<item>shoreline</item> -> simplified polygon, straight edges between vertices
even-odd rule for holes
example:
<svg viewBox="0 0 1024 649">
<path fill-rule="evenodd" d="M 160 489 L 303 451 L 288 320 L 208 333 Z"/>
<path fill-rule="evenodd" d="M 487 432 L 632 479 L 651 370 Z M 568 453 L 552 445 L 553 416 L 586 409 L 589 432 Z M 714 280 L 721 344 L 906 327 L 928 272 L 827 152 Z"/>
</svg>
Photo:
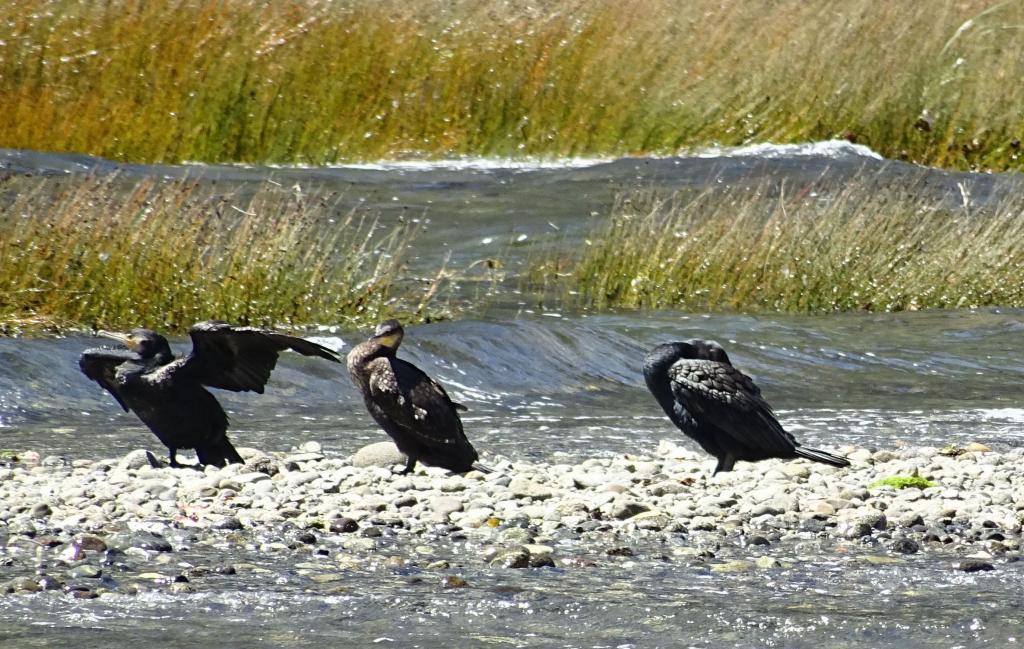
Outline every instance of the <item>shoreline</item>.
<svg viewBox="0 0 1024 649">
<path fill-rule="evenodd" d="M 10 577 L 0 584 L 0 592 L 62 591 L 82 598 L 152 589 L 188 594 L 202 587 L 202 576 L 231 575 L 256 567 L 240 559 L 242 546 L 273 557 L 280 553 L 324 558 L 335 571 L 377 560 L 439 572 L 444 586 L 463 586 L 462 570 L 527 568 L 595 568 L 604 560 L 655 560 L 722 573 L 788 568 L 799 555 L 857 556 L 873 564 L 901 563 L 912 555 L 933 555 L 966 572 L 987 571 L 1019 559 L 1024 503 L 1024 448 L 995 453 L 978 444 L 952 457 L 931 446 L 895 450 L 839 449 L 854 465 L 844 470 L 799 460 L 739 463 L 733 472 L 711 477 L 712 461 L 672 442 L 662 442 L 651 455 L 585 460 L 577 464 L 541 464 L 487 457 L 495 473 L 455 475 L 424 467 L 405 477 L 394 472 L 397 450 L 388 442 L 369 445 L 351 457 L 325 456 L 315 441 L 288 452 L 268 454 L 240 448 L 247 464 L 201 470 L 152 468 L 147 451 L 137 450 L 117 459 L 65 461 L 22 454 L 29 462 L 9 462 L 0 471 L 0 557 Z M 928 488 L 867 487 L 879 478 L 915 475 L 938 483 Z M 192 547 L 206 547 L 214 557 L 206 567 L 173 568 Z M 328 588 L 335 572 L 310 571 L 311 582 Z"/>
</svg>

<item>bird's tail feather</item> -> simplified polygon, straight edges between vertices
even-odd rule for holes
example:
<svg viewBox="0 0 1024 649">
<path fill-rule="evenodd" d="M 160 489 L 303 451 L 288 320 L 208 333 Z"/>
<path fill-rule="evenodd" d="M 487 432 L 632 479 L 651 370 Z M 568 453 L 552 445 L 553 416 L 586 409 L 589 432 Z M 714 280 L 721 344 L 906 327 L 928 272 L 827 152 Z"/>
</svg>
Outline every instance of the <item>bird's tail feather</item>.
<svg viewBox="0 0 1024 649">
<path fill-rule="evenodd" d="M 492 473 L 494 470 L 484 465 L 477 463 L 471 464 L 471 468 L 485 474 Z"/>
<path fill-rule="evenodd" d="M 845 467 L 850 466 L 850 462 L 846 458 L 839 456 L 820 450 L 801 446 L 795 449 L 796 455 L 804 458 L 838 467 Z"/>
<path fill-rule="evenodd" d="M 242 458 L 225 435 L 218 439 L 197 447 L 196 452 L 199 463 L 205 465 L 209 464 L 219 467 L 223 467 L 227 463 L 244 463 Z"/>
</svg>

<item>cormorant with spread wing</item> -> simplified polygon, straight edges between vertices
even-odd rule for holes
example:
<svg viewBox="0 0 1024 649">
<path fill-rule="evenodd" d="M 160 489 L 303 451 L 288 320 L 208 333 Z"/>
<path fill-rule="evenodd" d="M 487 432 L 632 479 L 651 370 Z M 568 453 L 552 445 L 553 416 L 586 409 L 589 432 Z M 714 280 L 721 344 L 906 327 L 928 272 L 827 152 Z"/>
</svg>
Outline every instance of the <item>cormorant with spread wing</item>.
<svg viewBox="0 0 1024 649">
<path fill-rule="evenodd" d="M 388 320 L 378 325 L 373 336 L 353 348 L 347 355 L 347 366 L 353 382 L 363 395 L 365 405 L 374 419 L 393 440 L 398 448 L 408 458 L 404 473 L 410 473 L 418 462 L 445 468 L 458 474 L 474 469 L 489 472 L 487 468 L 477 464 L 478 454 L 466 437 L 457 410 L 467 410 L 464 405 L 452 401 L 442 386 L 414 365 L 395 356 L 405 333 L 398 320 Z"/>
<path fill-rule="evenodd" d="M 658 345 L 645 357 L 643 372 L 647 386 L 672 421 L 687 435 L 718 460 L 714 473 L 731 470 L 737 460 L 756 461 L 771 458 L 787 459 L 800 457 L 839 467 L 849 466 L 849 461 L 842 457 L 803 446 L 779 424 L 771 408 L 752 379 L 733 367 L 725 351 L 717 343 L 694 339 Z"/>
<path fill-rule="evenodd" d="M 82 372 L 110 392 L 125 411 L 133 410 L 168 448 L 171 466 L 177 467 L 176 450 L 195 448 L 199 463 L 222 467 L 227 463 L 241 463 L 242 459 L 227 437 L 228 416 L 206 387 L 237 391 L 252 391 L 262 393 L 281 351 L 291 349 L 301 354 L 340 362 L 332 350 L 304 339 L 256 328 L 236 327 L 216 320 L 195 324 L 189 332 L 193 345 L 191 352 L 182 358 L 175 358 L 166 339 L 152 330 L 140 328 L 127 333 L 97 332 L 102 336 L 122 342 L 129 350 L 89 349 L 78 360 Z"/>
</svg>

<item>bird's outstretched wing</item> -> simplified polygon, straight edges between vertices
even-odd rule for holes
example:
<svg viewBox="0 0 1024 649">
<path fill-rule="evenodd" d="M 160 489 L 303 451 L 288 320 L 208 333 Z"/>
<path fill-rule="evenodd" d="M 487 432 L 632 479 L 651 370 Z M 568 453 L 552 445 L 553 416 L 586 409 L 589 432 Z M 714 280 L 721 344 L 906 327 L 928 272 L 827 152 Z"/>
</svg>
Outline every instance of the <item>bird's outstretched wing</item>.
<svg viewBox="0 0 1024 649">
<path fill-rule="evenodd" d="M 730 365 L 716 361 L 681 359 L 673 364 L 669 370 L 673 395 L 702 424 L 719 430 L 740 445 L 768 452 L 783 454 L 792 452 L 796 445 L 793 436 L 784 430 L 776 418 L 770 406 L 760 395 L 760 391 L 750 378 Z"/>
<path fill-rule="evenodd" d="M 378 403 L 386 403 L 391 417 L 410 433 L 429 443 L 460 446 L 469 444 L 456 410 L 466 410 L 465 406 L 451 400 L 443 387 L 414 365 L 400 359 L 390 359 L 391 373 L 380 373 L 381 378 L 392 374 L 397 385 L 378 385 L 371 379 L 370 389 Z"/>
<path fill-rule="evenodd" d="M 115 377 L 116 368 L 121 364 L 135 358 L 134 354 L 126 350 L 116 350 L 98 348 L 85 350 L 80 357 L 79 366 L 84 375 L 98 384 L 112 394 L 118 403 L 126 411 L 130 410 L 117 388 Z"/>
<path fill-rule="evenodd" d="M 194 325 L 189 332 L 194 347 L 186 357 L 160 368 L 159 372 L 188 375 L 209 387 L 234 391 L 252 391 L 262 393 L 281 351 L 290 349 L 307 356 L 316 356 L 336 362 L 341 362 L 332 350 L 304 339 L 258 328 L 236 327 L 220 321 L 206 321 Z"/>
</svg>

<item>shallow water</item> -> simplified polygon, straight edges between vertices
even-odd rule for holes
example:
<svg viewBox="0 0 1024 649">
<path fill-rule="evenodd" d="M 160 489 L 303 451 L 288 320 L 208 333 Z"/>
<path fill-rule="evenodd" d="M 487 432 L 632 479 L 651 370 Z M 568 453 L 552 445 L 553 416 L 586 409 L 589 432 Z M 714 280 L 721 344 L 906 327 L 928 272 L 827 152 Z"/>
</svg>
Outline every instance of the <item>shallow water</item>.
<svg viewBox="0 0 1024 649">
<path fill-rule="evenodd" d="M 1022 630 L 1021 562 L 1001 564 L 995 572 L 968 574 L 951 571 L 951 557 L 930 551 L 881 566 L 863 561 L 872 548 L 784 544 L 759 551 L 793 563 L 776 571 L 721 575 L 677 559 L 670 547 L 641 547 L 635 557 L 599 557 L 589 569 L 474 569 L 464 572 L 469 588 L 443 589 L 436 574 L 372 563 L 346 569 L 338 584 L 313 584 L 300 564 L 328 559 L 225 543 L 215 551 L 192 544 L 182 531 L 172 560 L 198 566 L 228 558 L 264 569 L 204 582 L 201 592 L 179 596 L 156 591 L 83 601 L 52 593 L 0 597 L 0 646 L 81 647 L 150 643 L 208 647 L 337 646 L 612 647 L 1013 646 Z M 704 337 L 723 343 L 736 365 L 754 377 L 786 426 L 810 446 L 887 448 L 981 442 L 997 449 L 1024 446 L 1024 311 L 993 310 L 809 317 L 720 315 L 668 312 L 598 315 L 534 313 L 511 298 L 475 318 L 408 328 L 402 354 L 442 380 L 470 410 L 464 418 L 468 435 L 482 454 L 534 461 L 572 462 L 591 457 L 650 452 L 663 439 L 682 441 L 643 386 L 640 365 L 644 351 L 665 340 Z M 386 215 L 407 209 L 427 210 L 430 241 L 466 260 L 491 254 L 502 241 L 528 245 L 545 232 L 580 232 L 594 210 L 606 210 L 616 190 L 655 183 L 662 187 L 784 180 L 791 183 L 839 182 L 853 174 L 872 173 L 880 183 L 923 183 L 938 201 L 959 201 L 966 182 L 974 200 L 983 201 L 1019 186 L 1019 177 L 931 172 L 847 150 L 604 162 L 594 165 L 523 169 L 484 165 L 315 169 L 123 166 L 80 157 L 0 151 L 0 168 L 47 174 L 110 172 L 172 176 L 191 174 L 242 184 L 266 179 L 344 187 L 348 198 L 377 205 Z M 0 339 L 0 447 L 79 459 L 115 457 L 139 447 L 164 451 L 155 438 L 76 369 L 77 354 L 103 340 L 74 336 L 47 340 Z M 265 395 L 218 393 L 230 412 L 235 443 L 274 452 L 316 439 L 328 454 L 344 455 L 383 436 L 366 417 L 342 367 L 289 354 L 281 360 Z M 324 330 L 317 339 L 343 352 L 366 333 Z M 466 542 L 436 539 L 440 556 L 474 551 Z M 392 552 L 405 556 L 415 551 L 396 540 Z"/>
</svg>

